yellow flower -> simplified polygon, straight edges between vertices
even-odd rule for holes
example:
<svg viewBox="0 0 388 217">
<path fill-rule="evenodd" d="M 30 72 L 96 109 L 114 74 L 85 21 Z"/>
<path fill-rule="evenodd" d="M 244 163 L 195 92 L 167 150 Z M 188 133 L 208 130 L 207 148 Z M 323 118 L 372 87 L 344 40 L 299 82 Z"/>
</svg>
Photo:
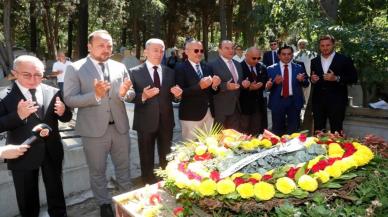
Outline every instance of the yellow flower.
<svg viewBox="0 0 388 217">
<path fill-rule="evenodd" d="M 318 187 L 318 183 L 315 178 L 312 177 L 308 175 L 303 175 L 299 178 L 298 183 L 299 187 L 304 190 L 311 192 L 315 191 Z"/>
<path fill-rule="evenodd" d="M 345 151 L 342 148 L 338 143 L 330 143 L 329 146 L 329 157 L 333 158 L 338 157 L 342 157 Z"/>
<path fill-rule="evenodd" d="M 249 175 L 251 176 L 249 177 L 253 178 L 257 180 L 261 180 L 262 176 L 262 175 L 258 173 L 254 173 Z"/>
<path fill-rule="evenodd" d="M 189 180 L 186 175 L 180 172 L 176 172 L 178 173 L 175 176 L 175 185 L 182 189 L 182 188 L 186 188 L 184 187 L 188 186 Z"/>
<path fill-rule="evenodd" d="M 310 169 L 317 163 L 318 163 L 323 156 L 322 155 L 318 155 L 318 156 L 308 162 L 308 164 L 307 168 Z"/>
<path fill-rule="evenodd" d="M 240 145 L 242 148 L 242 149 L 250 151 L 255 149 L 256 148 L 252 142 L 247 141 L 243 141 Z"/>
<path fill-rule="evenodd" d="M 161 207 L 159 204 L 158 206 L 154 206 L 144 209 L 142 213 L 142 216 L 147 217 L 155 217 L 159 216 Z"/>
<path fill-rule="evenodd" d="M 357 163 L 354 159 L 353 156 L 349 156 L 351 157 L 347 157 L 337 161 L 340 166 L 342 173 L 343 173 L 350 169 L 354 167 L 357 167 Z"/>
<path fill-rule="evenodd" d="M 314 177 L 317 177 L 322 183 L 326 183 L 328 180 L 329 182 L 330 176 L 326 171 L 321 170 L 319 171 L 315 173 L 314 172 Z"/>
<path fill-rule="evenodd" d="M 208 147 L 213 146 L 218 146 L 218 142 L 216 138 L 214 137 L 208 137 L 205 139 L 205 143 Z"/>
<path fill-rule="evenodd" d="M 364 146 L 363 145 L 357 142 L 354 142 L 352 143 L 354 147 L 358 150 L 360 146 Z"/>
<path fill-rule="evenodd" d="M 201 195 L 206 196 L 211 196 L 216 194 L 216 190 L 217 186 L 216 182 L 211 179 L 208 179 L 204 181 L 198 186 L 198 190 Z"/>
<path fill-rule="evenodd" d="M 336 163 L 332 164 L 334 165 L 328 166 L 323 170 L 326 172 L 332 177 L 337 178 L 341 176 L 342 174 L 341 168 L 339 164 L 339 163 L 334 162 Z"/>
<path fill-rule="evenodd" d="M 249 198 L 254 196 L 254 189 L 252 184 L 250 183 L 243 183 L 245 184 L 240 184 L 236 189 L 239 194 L 242 198 Z"/>
<path fill-rule="evenodd" d="M 373 153 L 368 147 L 362 145 L 360 146 L 359 146 L 357 150 L 352 156 L 356 162 L 358 166 L 362 166 L 367 164 L 371 160 L 374 158 L 374 154 Z"/>
<path fill-rule="evenodd" d="M 236 187 L 234 182 L 230 179 L 222 179 L 224 180 L 220 180 L 217 184 L 217 189 L 218 193 L 223 194 L 223 195 L 228 194 L 234 192 Z"/>
<path fill-rule="evenodd" d="M 188 181 L 188 185 L 187 185 L 189 189 L 193 190 L 191 191 L 196 191 L 199 187 L 201 183 L 199 180 L 193 179 Z"/>
<path fill-rule="evenodd" d="M 205 154 L 207 150 L 207 146 L 203 145 L 200 145 L 196 147 L 195 151 L 196 155 L 201 155 Z"/>
<path fill-rule="evenodd" d="M 293 139 L 294 138 L 296 138 L 300 136 L 300 133 L 292 133 L 290 137 Z"/>
<path fill-rule="evenodd" d="M 210 145 L 209 147 L 208 145 L 208 149 L 209 153 L 214 154 L 212 155 L 217 155 L 218 151 L 218 146 Z"/>
<path fill-rule="evenodd" d="M 268 148 L 272 147 L 272 142 L 271 141 L 267 139 L 263 139 L 262 141 L 261 139 L 261 144 L 264 148 Z"/>
<path fill-rule="evenodd" d="M 259 182 L 254 185 L 254 193 L 255 197 L 259 199 L 260 200 L 269 200 L 273 198 L 275 194 L 275 189 L 273 185 L 266 182 Z"/>
<path fill-rule="evenodd" d="M 231 176 L 232 181 L 233 180 L 238 177 L 244 176 L 246 174 L 239 172 L 235 173 Z"/>
<path fill-rule="evenodd" d="M 256 147 L 258 147 L 260 144 L 260 140 L 256 138 L 255 138 L 251 140 L 251 143 Z"/>
<path fill-rule="evenodd" d="M 308 137 L 305 142 L 305 144 L 304 142 L 305 147 L 309 148 L 311 145 L 316 143 L 315 138 L 313 137 Z"/>
<path fill-rule="evenodd" d="M 296 186 L 295 182 L 291 179 L 288 177 L 283 177 L 278 179 L 277 178 L 276 185 L 276 189 L 280 191 L 280 192 L 284 194 L 288 194 L 295 190 Z"/>
</svg>

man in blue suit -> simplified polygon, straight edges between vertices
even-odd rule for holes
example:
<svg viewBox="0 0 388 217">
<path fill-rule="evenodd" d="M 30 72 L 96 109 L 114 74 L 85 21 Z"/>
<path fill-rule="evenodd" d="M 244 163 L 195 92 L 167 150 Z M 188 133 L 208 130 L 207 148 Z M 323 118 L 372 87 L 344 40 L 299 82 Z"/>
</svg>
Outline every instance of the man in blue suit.
<svg viewBox="0 0 388 217">
<path fill-rule="evenodd" d="M 297 131 L 299 126 L 301 109 L 303 106 L 304 100 L 302 87 L 307 87 L 309 84 L 307 76 L 301 66 L 292 62 L 293 56 L 293 48 L 287 45 L 282 47 L 278 50 L 279 62 L 267 68 L 267 72 L 270 80 L 267 82 L 266 87 L 270 92 L 268 107 L 272 110 L 272 125 L 273 123 L 272 132 L 280 136 L 286 133 L 290 134 Z"/>
</svg>

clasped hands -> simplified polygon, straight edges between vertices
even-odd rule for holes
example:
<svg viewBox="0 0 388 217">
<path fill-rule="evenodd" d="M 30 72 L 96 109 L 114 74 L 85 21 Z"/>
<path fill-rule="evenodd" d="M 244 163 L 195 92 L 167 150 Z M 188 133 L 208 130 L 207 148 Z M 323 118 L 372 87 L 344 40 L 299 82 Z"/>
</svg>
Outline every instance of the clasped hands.
<svg viewBox="0 0 388 217">
<path fill-rule="evenodd" d="M 210 76 L 204 77 L 200 80 L 199 84 L 201 89 L 205 89 L 209 87 L 210 86 L 212 86 L 213 89 L 218 89 L 216 88 L 220 85 L 221 81 L 222 80 L 218 77 L 220 76 L 215 75 L 212 77 Z"/>
<path fill-rule="evenodd" d="M 266 89 L 268 89 L 272 88 L 273 84 L 274 83 L 278 85 L 282 83 L 284 79 L 283 76 L 282 76 L 278 74 L 278 76 L 277 74 L 272 82 L 272 78 L 268 78 L 270 79 L 266 82 Z M 299 73 L 296 78 L 299 82 L 303 82 L 305 78 L 305 73 Z"/>
<path fill-rule="evenodd" d="M 30 100 L 31 99 L 27 100 L 21 99 L 18 104 L 17 109 L 17 113 L 19 117 L 23 120 L 28 117 L 33 113 L 37 112 L 37 111 L 39 107 L 37 104 L 37 102 Z M 58 115 L 58 116 L 62 116 L 64 114 L 65 110 L 65 104 L 61 101 L 60 97 L 57 96 L 55 100 L 54 107 L 54 113 Z"/>
<path fill-rule="evenodd" d="M 94 86 L 96 98 L 100 99 L 106 96 L 108 91 L 110 90 L 111 86 L 110 82 L 107 81 L 94 79 Z M 125 77 L 122 83 L 119 88 L 119 96 L 121 97 L 125 97 L 125 94 L 126 96 L 128 90 L 132 88 L 132 83 L 130 79 L 126 78 Z"/>
<path fill-rule="evenodd" d="M 143 101 L 147 100 L 159 94 L 160 90 L 160 89 L 156 87 L 152 87 L 149 85 L 143 89 L 142 98 Z M 174 86 L 170 88 L 170 93 L 172 93 L 173 94 L 175 98 L 179 99 L 181 97 L 183 90 L 177 85 Z"/>
<path fill-rule="evenodd" d="M 337 77 L 334 72 L 330 69 L 329 69 L 327 73 L 324 73 L 323 78 L 323 80 L 328 81 L 337 81 Z M 316 71 L 312 71 L 311 74 L 311 82 L 315 84 L 318 80 L 320 80 L 319 76 L 314 72 Z"/>
</svg>

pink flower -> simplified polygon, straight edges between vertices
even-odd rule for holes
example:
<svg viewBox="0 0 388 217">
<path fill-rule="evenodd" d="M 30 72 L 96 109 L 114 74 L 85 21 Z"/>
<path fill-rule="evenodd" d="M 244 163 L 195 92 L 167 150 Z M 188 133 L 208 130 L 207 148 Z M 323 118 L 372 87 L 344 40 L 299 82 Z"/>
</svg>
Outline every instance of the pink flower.
<svg viewBox="0 0 388 217">
<path fill-rule="evenodd" d="M 301 142 L 305 142 L 307 138 L 305 134 L 300 134 L 299 139 Z"/>
</svg>

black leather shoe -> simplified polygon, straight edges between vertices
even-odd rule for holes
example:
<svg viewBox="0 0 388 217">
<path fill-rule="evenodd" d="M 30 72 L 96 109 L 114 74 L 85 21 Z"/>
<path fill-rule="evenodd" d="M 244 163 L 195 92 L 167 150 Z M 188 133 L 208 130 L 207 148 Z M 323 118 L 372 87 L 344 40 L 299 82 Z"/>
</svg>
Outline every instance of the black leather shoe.
<svg viewBox="0 0 388 217">
<path fill-rule="evenodd" d="M 114 217 L 113 211 L 111 205 L 109 204 L 104 204 L 100 206 L 100 213 L 101 217 Z"/>
</svg>

